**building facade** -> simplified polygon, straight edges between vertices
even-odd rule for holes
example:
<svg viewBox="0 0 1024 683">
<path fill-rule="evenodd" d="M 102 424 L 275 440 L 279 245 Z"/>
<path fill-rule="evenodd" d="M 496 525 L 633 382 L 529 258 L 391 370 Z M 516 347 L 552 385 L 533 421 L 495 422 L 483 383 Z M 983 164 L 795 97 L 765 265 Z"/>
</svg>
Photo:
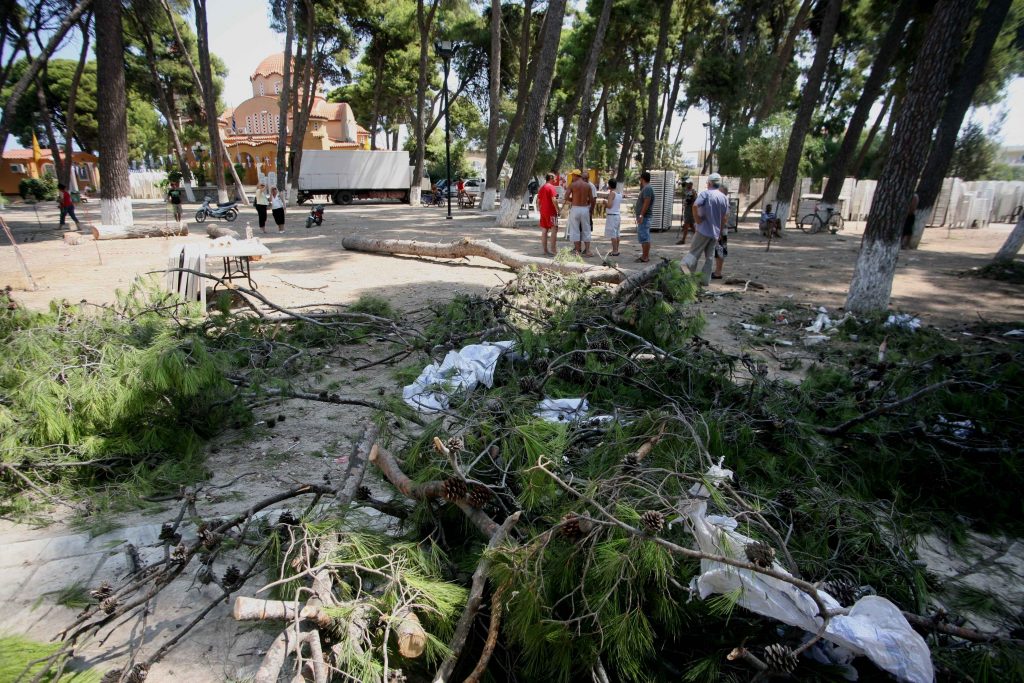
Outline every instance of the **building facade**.
<svg viewBox="0 0 1024 683">
<path fill-rule="evenodd" d="M 34 161 L 33 149 L 4 149 L 2 156 L 2 164 L 0 164 L 0 193 L 7 195 L 18 195 L 19 183 L 24 179 L 49 175 L 57 177 L 53 161 L 52 152 L 48 149 L 41 150 L 40 160 Z M 75 151 L 73 155 L 73 170 L 78 186 L 83 193 L 94 194 L 98 192 L 99 182 L 98 157 L 87 152 Z"/>
<path fill-rule="evenodd" d="M 269 56 L 260 63 L 251 75 L 252 97 L 222 113 L 219 119 L 220 132 L 233 163 L 240 163 L 245 169 L 244 183 L 254 184 L 261 177 L 276 170 L 278 134 L 282 127 L 279 112 L 279 96 L 283 87 L 284 73 L 284 54 L 278 53 Z M 369 132 L 356 123 L 352 110 L 346 102 L 330 103 L 324 97 L 321 90 L 314 96 L 312 109 L 302 145 L 303 149 L 325 150 L 342 149 L 363 149 L 369 146 Z M 285 133 L 291 135 L 294 112 L 289 111 L 285 125 Z"/>
</svg>

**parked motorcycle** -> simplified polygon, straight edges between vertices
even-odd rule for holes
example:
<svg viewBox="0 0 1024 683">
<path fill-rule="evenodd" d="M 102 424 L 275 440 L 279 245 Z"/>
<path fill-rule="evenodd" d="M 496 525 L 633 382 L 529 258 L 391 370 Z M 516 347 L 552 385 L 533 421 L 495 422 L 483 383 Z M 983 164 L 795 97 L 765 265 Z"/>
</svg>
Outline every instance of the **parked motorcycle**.
<svg viewBox="0 0 1024 683">
<path fill-rule="evenodd" d="M 312 225 L 320 226 L 322 224 L 324 212 L 324 204 L 315 204 L 311 209 L 309 215 L 306 220 L 306 228 L 308 229 L 312 227 Z"/>
<path fill-rule="evenodd" d="M 211 199 L 208 195 L 204 200 L 202 206 L 195 214 L 195 220 L 200 223 L 204 222 L 207 217 L 216 218 L 222 218 L 228 222 L 232 222 L 237 218 L 238 214 L 236 207 L 237 202 L 230 202 L 223 204 L 219 204 L 215 207 L 210 207 Z"/>
</svg>

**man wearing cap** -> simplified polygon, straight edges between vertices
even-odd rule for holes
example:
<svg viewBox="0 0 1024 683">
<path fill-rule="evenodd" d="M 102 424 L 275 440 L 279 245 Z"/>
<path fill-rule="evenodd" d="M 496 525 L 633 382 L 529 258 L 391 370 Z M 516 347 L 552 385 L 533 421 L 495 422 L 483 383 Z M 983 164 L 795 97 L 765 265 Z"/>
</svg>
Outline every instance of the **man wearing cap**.
<svg viewBox="0 0 1024 683">
<path fill-rule="evenodd" d="M 570 173 L 570 182 L 566 195 L 566 201 L 571 205 L 567 225 L 570 239 L 574 244 L 575 253 L 585 257 L 590 257 L 591 227 L 590 221 L 595 203 L 595 198 L 592 192 L 590 183 L 584 180 L 579 169 L 573 169 Z"/>
<path fill-rule="evenodd" d="M 715 249 L 720 239 L 729 207 L 729 200 L 720 190 L 722 179 L 718 173 L 712 173 L 708 178 L 707 189 L 700 192 L 694 203 L 694 215 L 697 221 L 695 234 L 690 251 L 683 260 L 683 264 L 691 273 L 696 271 L 696 266 L 700 256 L 704 256 L 702 284 L 709 285 L 714 265 Z"/>
</svg>

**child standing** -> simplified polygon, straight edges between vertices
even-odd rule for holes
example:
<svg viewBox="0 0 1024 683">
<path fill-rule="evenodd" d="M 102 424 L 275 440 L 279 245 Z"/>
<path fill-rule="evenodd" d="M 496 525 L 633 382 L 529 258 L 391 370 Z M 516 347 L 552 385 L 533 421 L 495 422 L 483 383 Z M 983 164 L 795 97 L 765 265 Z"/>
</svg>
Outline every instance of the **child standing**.
<svg viewBox="0 0 1024 683">
<path fill-rule="evenodd" d="M 620 207 L 623 195 L 617 191 L 617 180 L 613 178 L 608 180 L 608 186 L 606 220 L 604 232 L 605 237 L 610 238 L 612 249 L 610 256 L 619 256 L 620 230 L 621 226 Z"/>
</svg>

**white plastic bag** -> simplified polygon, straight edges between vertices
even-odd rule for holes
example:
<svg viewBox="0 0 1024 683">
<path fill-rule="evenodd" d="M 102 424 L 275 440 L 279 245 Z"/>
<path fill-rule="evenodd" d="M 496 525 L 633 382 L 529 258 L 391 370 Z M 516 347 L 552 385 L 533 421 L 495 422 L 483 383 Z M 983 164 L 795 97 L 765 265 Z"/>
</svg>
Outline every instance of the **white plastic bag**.
<svg viewBox="0 0 1024 683">
<path fill-rule="evenodd" d="M 512 348 L 514 341 L 501 341 L 469 345 L 457 352 L 450 350 L 440 365 L 436 363 L 426 366 L 417 379 L 403 389 L 403 400 L 418 411 L 428 413 L 436 412 L 447 409 L 452 395 L 472 389 L 481 383 L 488 387 L 493 385 L 494 373 L 498 359 Z"/>
<path fill-rule="evenodd" d="M 553 399 L 547 398 L 538 403 L 534 415 L 550 422 L 573 422 L 586 418 L 589 411 L 589 402 L 584 398 L 573 398 Z"/>
</svg>

